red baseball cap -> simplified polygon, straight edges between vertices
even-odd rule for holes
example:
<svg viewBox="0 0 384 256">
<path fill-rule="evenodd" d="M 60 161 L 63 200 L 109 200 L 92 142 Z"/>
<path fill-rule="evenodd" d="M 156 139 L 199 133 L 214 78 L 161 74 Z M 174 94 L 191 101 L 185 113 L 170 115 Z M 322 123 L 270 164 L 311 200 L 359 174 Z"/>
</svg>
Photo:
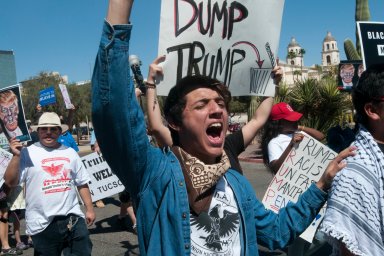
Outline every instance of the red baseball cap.
<svg viewBox="0 0 384 256">
<path fill-rule="evenodd" d="M 281 102 L 274 105 L 273 105 L 270 116 L 272 120 L 279 120 L 284 119 L 290 121 L 298 121 L 302 116 L 302 114 L 298 112 L 295 112 L 290 105 L 284 102 Z"/>
</svg>

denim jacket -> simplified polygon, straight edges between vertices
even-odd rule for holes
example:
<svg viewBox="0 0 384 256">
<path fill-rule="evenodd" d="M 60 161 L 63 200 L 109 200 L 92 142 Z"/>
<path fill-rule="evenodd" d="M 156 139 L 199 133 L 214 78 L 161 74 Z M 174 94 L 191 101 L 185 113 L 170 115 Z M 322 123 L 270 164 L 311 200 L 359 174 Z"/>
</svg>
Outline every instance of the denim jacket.
<svg viewBox="0 0 384 256">
<path fill-rule="evenodd" d="M 99 145 L 108 164 L 129 191 L 137 207 L 137 220 L 138 236 L 141 255 L 190 255 L 190 231 L 189 206 L 185 180 L 178 159 L 168 148 L 161 149 L 152 147 L 148 141 L 143 113 L 135 97 L 133 81 L 130 76 L 129 53 L 129 42 L 131 30 L 131 25 L 118 25 L 112 26 L 105 22 L 103 28 L 102 35 L 92 80 L 92 108 L 93 124 Z M 258 243 L 272 249 L 281 248 L 287 245 L 309 225 L 328 196 L 313 184 L 300 198 L 298 203 L 289 205 L 276 214 L 266 209 L 261 202 L 257 200 L 254 190 L 246 178 L 231 169 L 224 175 L 234 193 L 241 218 L 240 225 L 241 255 L 258 255 Z"/>
</svg>

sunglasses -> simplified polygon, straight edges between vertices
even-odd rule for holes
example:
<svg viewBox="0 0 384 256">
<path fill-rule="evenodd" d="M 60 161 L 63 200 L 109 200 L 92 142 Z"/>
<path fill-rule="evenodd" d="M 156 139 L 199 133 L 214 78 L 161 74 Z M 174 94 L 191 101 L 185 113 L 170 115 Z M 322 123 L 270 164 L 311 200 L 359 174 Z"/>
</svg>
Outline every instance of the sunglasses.
<svg viewBox="0 0 384 256">
<path fill-rule="evenodd" d="M 41 127 L 38 129 L 44 132 L 50 131 L 51 132 L 58 132 L 59 130 L 59 128 L 57 127 Z"/>
</svg>

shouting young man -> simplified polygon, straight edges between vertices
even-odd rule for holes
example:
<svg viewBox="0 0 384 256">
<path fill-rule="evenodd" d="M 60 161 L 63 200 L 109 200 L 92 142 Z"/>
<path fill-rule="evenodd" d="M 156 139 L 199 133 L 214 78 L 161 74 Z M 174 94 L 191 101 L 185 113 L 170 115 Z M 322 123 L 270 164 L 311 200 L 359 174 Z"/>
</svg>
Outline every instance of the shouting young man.
<svg viewBox="0 0 384 256">
<path fill-rule="evenodd" d="M 111 168 L 130 192 L 137 208 L 137 229 L 141 255 L 216 255 L 258 255 L 257 242 L 272 249 L 284 247 L 309 226 L 326 199 L 328 189 L 334 176 L 345 164 L 341 163 L 342 157 L 353 153 L 345 151 L 332 162 L 319 182 L 312 184 L 296 203 L 288 205 L 277 214 L 267 210 L 256 197 L 252 187 L 245 177 L 231 169 L 228 158 L 223 150 L 228 124 L 228 107 L 231 96 L 226 86 L 217 80 L 198 75 L 183 78 L 171 89 L 165 104 L 165 114 L 170 128 L 174 146 L 161 149 L 152 147 L 148 141 L 143 113 L 135 98 L 135 89 L 130 77 L 128 54 L 131 27 L 129 20 L 133 0 L 110 0 L 107 18 L 104 27 L 92 81 L 93 89 L 93 123 L 101 151 Z M 155 84 L 147 84 L 149 88 Z"/>
</svg>

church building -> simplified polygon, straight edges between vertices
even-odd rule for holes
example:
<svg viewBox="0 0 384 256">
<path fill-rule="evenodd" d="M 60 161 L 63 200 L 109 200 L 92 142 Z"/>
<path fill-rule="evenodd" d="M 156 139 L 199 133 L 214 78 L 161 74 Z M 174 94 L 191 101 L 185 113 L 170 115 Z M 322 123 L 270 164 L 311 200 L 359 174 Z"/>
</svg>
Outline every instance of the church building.
<svg viewBox="0 0 384 256">
<path fill-rule="evenodd" d="M 330 68 L 336 66 L 340 63 L 340 57 L 337 42 L 331 34 L 331 32 L 327 32 L 327 34 L 323 41 L 321 55 L 322 60 L 321 65 L 304 66 L 304 61 L 305 51 L 299 44 L 293 36 L 289 44 L 288 43 L 286 61 L 280 61 L 280 65 L 282 66 L 284 74 L 282 82 L 290 86 L 294 85 L 296 81 L 303 81 L 307 79 L 315 79 L 319 80 L 326 71 Z"/>
</svg>

